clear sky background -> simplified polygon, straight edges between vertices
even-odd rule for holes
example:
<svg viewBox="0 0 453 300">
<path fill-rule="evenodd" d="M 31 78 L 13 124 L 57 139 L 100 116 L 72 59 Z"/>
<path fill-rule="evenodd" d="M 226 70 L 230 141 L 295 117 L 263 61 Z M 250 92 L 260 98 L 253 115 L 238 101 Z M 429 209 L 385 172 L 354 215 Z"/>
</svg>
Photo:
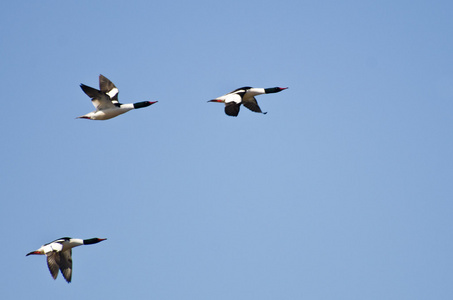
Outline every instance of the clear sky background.
<svg viewBox="0 0 453 300">
<path fill-rule="evenodd" d="M 0 299 L 210 299 L 453 299 L 453 181 L 453 5 L 452 1 L 120 1 L 89 1 L 3 1 L 0 7 L 1 162 L 0 169 L 0 223 L 3 253 L 0 266 Z M 136 110 L 107 121 L 75 120 L 79 116 L 94 110 L 89 98 L 79 89 L 80 82 L 97 88 L 99 73 L 115 82 L 121 102 L 160 101 L 151 107 Z M 50 276 L 44 256 L 24 256 L 43 244 L 64 236 L 83 238 L 109 238 L 103 243 L 73 249 L 73 283 L 67 284 L 60 274 L 55 282 Z M 290 87 L 281 93 L 256 97 L 266 116 L 243 108 L 237 118 L 225 116 L 222 104 L 206 102 L 244 85 L 259 87 Z"/>
</svg>

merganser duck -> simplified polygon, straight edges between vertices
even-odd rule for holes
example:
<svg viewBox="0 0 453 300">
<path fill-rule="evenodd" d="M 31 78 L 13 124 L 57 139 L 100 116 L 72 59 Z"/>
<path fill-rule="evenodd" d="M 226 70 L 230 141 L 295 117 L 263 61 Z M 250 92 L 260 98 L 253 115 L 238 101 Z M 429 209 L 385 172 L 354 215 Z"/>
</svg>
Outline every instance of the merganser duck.
<svg viewBox="0 0 453 300">
<path fill-rule="evenodd" d="M 60 270 L 63 276 L 68 283 L 72 282 L 71 281 L 72 273 L 72 248 L 77 246 L 95 244 L 107 239 L 94 238 L 88 239 L 79 239 L 64 237 L 41 246 L 38 250 L 30 252 L 25 256 L 34 255 L 47 255 L 47 262 L 49 270 L 54 280 L 58 277 L 58 271 Z"/>
<path fill-rule="evenodd" d="M 96 110 L 85 115 L 76 118 L 96 120 L 105 120 L 113 118 L 128 111 L 149 106 L 157 102 L 146 101 L 134 103 L 124 104 L 119 103 L 118 98 L 118 90 L 114 84 L 108 79 L 102 75 L 99 75 L 99 80 L 100 90 L 98 90 L 83 84 L 80 85 L 82 89 L 92 100 L 93 105 L 95 106 Z"/>
<path fill-rule="evenodd" d="M 255 88 L 246 86 L 239 88 L 229 93 L 212 100 L 207 101 L 212 102 L 225 103 L 225 113 L 230 116 L 237 116 L 239 112 L 240 106 L 242 104 L 249 109 L 254 112 L 266 114 L 268 112 L 262 112 L 255 98 L 256 95 L 274 93 L 287 89 L 287 88 L 276 87 L 270 88 Z"/>
</svg>

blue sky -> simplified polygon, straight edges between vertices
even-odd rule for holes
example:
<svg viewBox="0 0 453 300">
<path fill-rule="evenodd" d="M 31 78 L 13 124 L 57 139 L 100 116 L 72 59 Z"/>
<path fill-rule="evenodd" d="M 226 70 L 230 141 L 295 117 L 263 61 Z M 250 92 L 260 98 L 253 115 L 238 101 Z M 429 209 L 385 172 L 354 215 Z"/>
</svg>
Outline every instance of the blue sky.
<svg viewBox="0 0 453 300">
<path fill-rule="evenodd" d="M 3 246 L 0 299 L 30 299 L 62 294 L 67 299 L 321 299 L 452 299 L 453 293 L 452 225 L 453 127 L 453 4 L 449 1 L 195 1 L 11 1 L 0 4 L 0 80 L 2 88 L 1 206 L 0 219 Z M 93 110 L 90 100 L 79 87 L 80 82 L 97 88 L 100 73 L 117 84 L 120 102 L 160 101 L 156 104 L 104 122 L 74 119 Z M 52 281 L 44 257 L 25 257 L 26 253 L 62 236 L 109 238 L 100 244 L 74 248 L 73 282 L 68 285 L 61 276 Z M 224 115 L 223 105 L 206 101 L 245 85 L 260 87 L 289 86 L 287 91 L 257 97 L 265 116 L 242 109 L 237 119 Z"/>
</svg>

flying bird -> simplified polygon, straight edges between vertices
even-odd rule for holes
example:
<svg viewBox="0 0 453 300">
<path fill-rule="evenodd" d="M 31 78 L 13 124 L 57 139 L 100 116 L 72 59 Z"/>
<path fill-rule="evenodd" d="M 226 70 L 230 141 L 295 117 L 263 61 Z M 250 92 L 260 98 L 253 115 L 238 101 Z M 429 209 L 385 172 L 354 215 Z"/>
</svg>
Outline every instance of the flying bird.
<svg viewBox="0 0 453 300">
<path fill-rule="evenodd" d="M 229 93 L 209 101 L 207 102 L 212 102 L 225 103 L 225 113 L 230 116 L 237 116 L 239 112 L 241 103 L 242 104 L 249 109 L 254 112 L 266 114 L 268 112 L 262 112 L 255 98 L 256 95 L 274 93 L 287 89 L 287 88 L 276 87 L 270 88 L 254 88 L 249 86 L 239 88 Z"/>
<path fill-rule="evenodd" d="M 47 262 L 49 270 L 54 280 L 58 277 L 58 271 L 60 270 L 63 276 L 68 283 L 72 282 L 71 281 L 72 273 L 72 248 L 77 246 L 95 244 L 107 239 L 94 238 L 88 239 L 79 239 L 64 237 L 41 246 L 38 250 L 30 252 L 25 256 L 34 255 L 47 255 Z"/>
<path fill-rule="evenodd" d="M 82 89 L 91 99 L 95 109 L 97 110 L 76 118 L 96 120 L 105 120 L 110 119 L 127 112 L 133 109 L 137 109 L 149 106 L 157 102 L 146 101 L 134 103 L 124 104 L 119 103 L 118 98 L 118 90 L 112 82 L 103 75 L 99 75 L 99 82 L 100 90 L 82 84 L 80 85 Z"/>
</svg>

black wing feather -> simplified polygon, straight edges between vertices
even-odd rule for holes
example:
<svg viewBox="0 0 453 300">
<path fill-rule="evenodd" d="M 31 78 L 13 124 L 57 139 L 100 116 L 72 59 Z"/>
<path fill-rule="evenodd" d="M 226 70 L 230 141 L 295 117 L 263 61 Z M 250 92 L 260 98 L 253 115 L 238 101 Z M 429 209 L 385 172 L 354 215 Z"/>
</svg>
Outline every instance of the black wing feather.
<svg viewBox="0 0 453 300">
<path fill-rule="evenodd" d="M 71 281 L 72 275 L 72 249 L 71 249 L 61 252 L 60 253 L 60 264 L 59 268 L 63 276 L 68 283 L 72 282 Z"/>
<path fill-rule="evenodd" d="M 261 113 L 263 113 L 258 104 L 255 98 L 253 96 L 252 99 L 246 100 L 248 101 L 243 101 L 243 103 L 242 104 L 249 109 L 254 112 Z"/>
<path fill-rule="evenodd" d="M 117 90 L 117 87 L 107 78 L 101 74 L 100 76 L 99 74 L 99 81 L 100 91 L 107 94 L 108 93 L 113 89 L 116 88 Z M 118 93 L 117 93 L 110 99 L 113 101 L 118 101 Z"/>
<path fill-rule="evenodd" d="M 47 253 L 47 262 L 49 270 L 54 280 L 57 278 L 59 269 L 60 261 L 60 256 L 58 252 L 52 251 L 54 252 L 51 252 Z"/>
<path fill-rule="evenodd" d="M 97 99 L 101 98 L 104 94 L 105 93 L 100 93 L 102 92 L 98 90 L 83 84 L 80 85 L 80 86 L 87 96 L 88 95 L 93 101 L 93 99 Z"/>
<path fill-rule="evenodd" d="M 225 112 L 227 115 L 236 117 L 238 115 L 240 108 L 240 104 L 234 102 L 230 102 L 225 104 Z"/>
</svg>

